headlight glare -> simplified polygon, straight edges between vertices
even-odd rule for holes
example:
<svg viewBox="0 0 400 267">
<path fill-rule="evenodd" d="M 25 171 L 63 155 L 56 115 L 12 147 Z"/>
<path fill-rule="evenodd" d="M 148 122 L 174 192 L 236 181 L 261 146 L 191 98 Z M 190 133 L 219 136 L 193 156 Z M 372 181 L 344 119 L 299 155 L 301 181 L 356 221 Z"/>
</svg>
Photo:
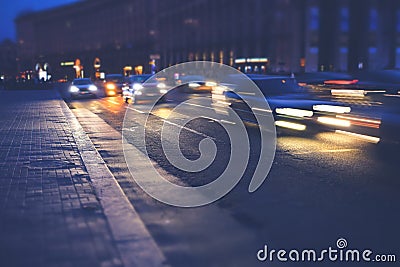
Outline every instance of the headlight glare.
<svg viewBox="0 0 400 267">
<path fill-rule="evenodd" d="M 89 87 L 89 91 L 97 91 L 97 87 L 94 85 L 90 85 Z"/>
<path fill-rule="evenodd" d="M 133 83 L 133 89 L 135 90 L 139 90 L 143 88 L 144 87 L 140 84 L 139 83 L 135 83 L 134 85 Z"/>
<path fill-rule="evenodd" d="M 74 93 L 79 92 L 79 88 L 73 85 L 70 87 L 70 92 Z"/>
<path fill-rule="evenodd" d="M 165 83 L 158 83 L 157 86 L 157 88 L 162 89 L 166 88 L 166 87 Z"/>
<path fill-rule="evenodd" d="M 114 90 L 116 88 L 114 84 L 110 83 L 107 83 L 106 86 L 106 88 L 110 90 Z"/>
</svg>

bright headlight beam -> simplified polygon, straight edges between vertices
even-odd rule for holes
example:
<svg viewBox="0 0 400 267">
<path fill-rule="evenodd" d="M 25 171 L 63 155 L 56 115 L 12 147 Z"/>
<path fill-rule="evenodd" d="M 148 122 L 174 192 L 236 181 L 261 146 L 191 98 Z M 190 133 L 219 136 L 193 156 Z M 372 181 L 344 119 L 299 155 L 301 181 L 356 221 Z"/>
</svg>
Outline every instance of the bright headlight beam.
<svg viewBox="0 0 400 267">
<path fill-rule="evenodd" d="M 271 110 L 256 108 L 255 107 L 253 108 L 252 109 L 253 112 L 258 112 L 256 111 L 260 112 L 271 113 L 273 112 Z"/>
<path fill-rule="evenodd" d="M 211 81 L 207 81 L 205 84 L 205 86 L 210 87 L 216 86 L 218 84 L 216 83 Z"/>
<path fill-rule="evenodd" d="M 276 108 L 275 111 L 278 114 L 291 116 L 296 117 L 312 117 L 313 115 L 313 111 L 299 109 L 289 108 Z"/>
<path fill-rule="evenodd" d="M 89 87 L 89 91 L 97 91 L 97 87 L 94 85 L 90 85 Z"/>
<path fill-rule="evenodd" d="M 357 117 L 345 115 L 336 115 L 337 118 L 343 119 L 350 120 L 353 125 L 358 125 L 373 128 L 380 128 L 381 122 L 382 124 L 381 120 L 377 119 L 365 118 L 361 117 Z"/>
<path fill-rule="evenodd" d="M 115 88 L 115 85 L 113 84 L 109 84 L 111 83 L 107 84 L 106 83 L 106 88 L 112 90 L 116 89 Z"/>
<path fill-rule="evenodd" d="M 157 86 L 157 88 L 161 89 L 165 89 L 166 87 L 165 83 L 158 83 Z"/>
<path fill-rule="evenodd" d="M 76 93 L 74 92 L 79 92 L 79 88 L 75 86 L 71 86 L 70 88 L 70 92 Z"/>
<path fill-rule="evenodd" d="M 190 83 L 187 85 L 191 88 L 195 88 L 200 87 L 200 84 L 196 83 Z"/>
<path fill-rule="evenodd" d="M 133 89 L 135 90 L 139 90 L 143 88 L 144 87 L 140 84 L 139 83 L 135 83 L 134 85 L 133 83 Z"/>
<path fill-rule="evenodd" d="M 330 112 L 333 113 L 341 113 L 339 114 L 347 113 L 351 112 L 351 107 L 342 106 L 326 105 L 314 105 L 313 108 L 314 111 Z"/>
<path fill-rule="evenodd" d="M 366 94 L 367 93 L 363 90 L 352 90 L 338 89 L 334 89 L 330 91 L 333 96 L 341 96 L 358 97 L 364 97 Z"/>
<path fill-rule="evenodd" d="M 293 123 L 291 122 L 283 121 L 279 120 L 281 121 L 276 121 L 275 124 L 276 126 L 286 128 L 300 131 L 304 131 L 306 128 L 306 126 L 302 124 Z"/>
<path fill-rule="evenodd" d="M 318 122 L 325 124 L 339 126 L 345 127 L 349 127 L 351 126 L 351 122 L 347 120 L 334 118 L 328 117 L 318 117 Z"/>
<path fill-rule="evenodd" d="M 372 143 L 376 144 L 380 142 L 380 138 L 372 136 L 365 135 L 351 132 L 350 132 L 339 130 L 334 131 L 337 133 L 346 135 L 358 138 Z"/>
</svg>

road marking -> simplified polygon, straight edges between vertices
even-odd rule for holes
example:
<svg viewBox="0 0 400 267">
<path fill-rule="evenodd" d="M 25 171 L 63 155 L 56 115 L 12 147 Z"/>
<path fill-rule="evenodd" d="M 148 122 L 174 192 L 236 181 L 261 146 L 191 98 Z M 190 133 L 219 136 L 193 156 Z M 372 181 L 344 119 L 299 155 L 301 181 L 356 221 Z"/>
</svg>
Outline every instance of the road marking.
<svg viewBox="0 0 400 267">
<path fill-rule="evenodd" d="M 182 126 L 176 123 L 174 123 L 165 119 L 162 119 L 165 123 L 175 126 L 179 128 L 184 129 L 188 131 L 201 136 L 207 138 L 209 138 L 215 141 L 216 139 L 205 134 L 192 129 L 185 126 Z"/>
<path fill-rule="evenodd" d="M 119 103 L 113 100 L 109 99 L 107 99 L 107 102 L 109 102 L 116 105 L 121 105 L 121 103 Z"/>
<path fill-rule="evenodd" d="M 348 152 L 357 151 L 360 149 L 328 149 L 324 150 L 320 150 L 320 152 L 325 153 L 337 153 Z"/>
<path fill-rule="evenodd" d="M 193 106 L 198 107 L 210 109 L 214 110 L 214 108 L 209 107 L 197 104 L 192 103 L 188 103 L 184 102 L 182 104 Z"/>
<path fill-rule="evenodd" d="M 299 155 L 313 154 L 320 153 L 344 153 L 349 152 L 358 151 L 361 149 L 324 149 L 326 150 L 312 151 L 308 151 L 294 152 L 290 154 Z"/>
<path fill-rule="evenodd" d="M 156 115 L 152 113 L 151 114 L 159 118 L 166 123 L 188 131 L 206 138 L 209 138 L 215 141 L 216 139 L 212 137 L 200 132 L 193 129 L 189 128 L 185 126 L 180 125 L 176 123 L 169 121 L 168 120 Z M 133 111 L 137 112 L 141 114 L 142 114 L 146 113 L 142 111 L 128 106 L 127 108 Z M 185 114 L 180 114 L 183 115 Z"/>
<path fill-rule="evenodd" d="M 127 108 L 126 106 L 126 108 L 139 113 L 142 114 L 146 113 L 142 111 L 128 106 Z"/>
</svg>

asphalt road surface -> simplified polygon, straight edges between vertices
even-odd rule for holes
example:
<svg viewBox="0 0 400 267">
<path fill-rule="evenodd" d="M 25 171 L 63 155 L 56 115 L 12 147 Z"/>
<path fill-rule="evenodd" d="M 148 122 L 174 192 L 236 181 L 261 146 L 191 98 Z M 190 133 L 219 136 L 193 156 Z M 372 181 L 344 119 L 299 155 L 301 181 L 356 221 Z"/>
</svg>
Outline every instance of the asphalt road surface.
<svg viewBox="0 0 400 267">
<path fill-rule="evenodd" d="M 179 136 L 182 153 L 188 158 L 196 159 L 199 155 L 198 144 L 206 136 L 211 137 L 219 148 L 216 160 L 209 168 L 198 174 L 186 173 L 174 168 L 166 159 L 159 141 L 162 121 L 174 119 L 169 116 L 170 106 L 161 106 L 144 126 L 143 114 L 136 112 L 136 106 L 123 103 L 122 96 L 105 98 L 72 100 L 67 102 L 127 195 L 172 266 L 207 266 L 311 266 L 309 262 L 291 262 L 281 263 L 275 258 L 273 262 L 259 262 L 256 253 L 266 245 L 271 249 L 314 249 L 318 251 L 331 247 L 336 248 L 336 242 L 340 237 L 347 240 L 348 248 L 363 250 L 369 248 L 376 254 L 396 254 L 399 261 L 400 251 L 398 244 L 400 219 L 400 180 L 398 158 L 379 149 L 375 145 L 356 138 L 330 132 L 297 135 L 285 132 L 278 132 L 276 155 L 268 178 L 256 192 L 250 194 L 247 190 L 257 160 L 259 140 L 259 131 L 252 125 L 247 126 L 251 144 L 250 162 L 243 179 L 229 194 L 212 204 L 197 208 L 180 208 L 168 206 L 153 199 L 137 186 L 127 168 L 121 147 L 121 133 L 126 110 L 130 108 L 130 118 L 133 127 L 146 127 L 146 144 L 150 158 L 157 163 L 156 168 L 178 183 L 193 186 L 209 183 L 223 171 L 229 157 L 229 139 L 218 123 L 206 118 L 197 119 L 188 124 Z M 324 266 L 360 266 L 359 262 L 333 263 L 326 261 L 315 265 Z M 131 144 L 135 145 L 135 138 L 132 134 Z M 396 263 L 387 263 L 386 266 L 396 266 Z"/>
</svg>

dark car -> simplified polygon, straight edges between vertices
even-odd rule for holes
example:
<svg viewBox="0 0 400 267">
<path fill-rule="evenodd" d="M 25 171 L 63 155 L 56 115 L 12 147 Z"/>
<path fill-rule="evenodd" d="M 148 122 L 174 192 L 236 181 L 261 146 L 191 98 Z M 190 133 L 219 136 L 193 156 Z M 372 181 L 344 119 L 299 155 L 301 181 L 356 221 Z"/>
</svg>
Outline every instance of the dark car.
<svg viewBox="0 0 400 267">
<path fill-rule="evenodd" d="M 324 98 L 305 87 L 299 86 L 295 78 L 284 76 L 269 76 L 257 75 L 259 76 L 248 76 L 258 87 L 261 91 L 263 97 L 258 97 L 246 91 L 244 87 L 245 83 L 240 76 L 231 78 L 231 83 L 218 99 L 224 103 L 228 104 L 230 108 L 234 109 L 243 120 L 253 123 L 258 123 L 254 114 L 267 116 L 272 112 L 274 117 L 276 126 L 283 130 L 316 132 L 325 131 L 337 131 L 341 133 L 353 133 L 377 136 L 377 127 L 380 125 L 378 120 L 368 119 L 367 109 L 362 108 L 330 98 Z M 267 101 L 271 110 L 249 107 L 246 103 L 246 101 L 261 106 L 263 102 Z"/>
<path fill-rule="evenodd" d="M 94 83 L 88 78 L 81 78 L 77 79 L 74 79 L 69 88 L 69 91 L 72 99 L 73 98 L 82 97 L 87 96 L 96 97 L 98 89 Z"/>
<path fill-rule="evenodd" d="M 113 96 L 118 94 L 122 95 L 124 86 L 128 85 L 127 84 L 127 78 L 121 74 L 107 74 L 105 78 L 104 84 L 105 94 L 108 96 Z"/>
</svg>

